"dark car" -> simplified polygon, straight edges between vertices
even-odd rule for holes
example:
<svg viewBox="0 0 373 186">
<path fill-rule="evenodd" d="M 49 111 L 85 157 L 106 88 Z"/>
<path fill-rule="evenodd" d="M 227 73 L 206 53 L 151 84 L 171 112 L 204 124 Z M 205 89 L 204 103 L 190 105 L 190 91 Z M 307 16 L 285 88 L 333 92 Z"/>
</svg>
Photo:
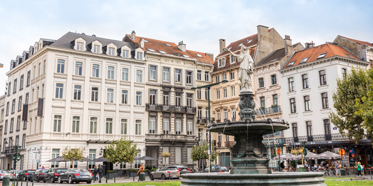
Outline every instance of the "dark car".
<svg viewBox="0 0 373 186">
<path fill-rule="evenodd" d="M 61 183 L 66 182 L 70 184 L 74 183 L 85 182 L 89 184 L 91 183 L 93 176 L 94 175 L 87 170 L 85 169 L 68 169 L 66 172 L 59 174 L 58 181 L 58 183 Z"/>
<path fill-rule="evenodd" d="M 24 170 L 18 174 L 19 180 L 27 181 L 25 180 L 33 181 L 30 179 L 34 176 L 32 175 L 37 171 L 34 169 L 30 169 L 28 170 Z"/>
<path fill-rule="evenodd" d="M 59 177 L 61 173 L 65 173 L 68 169 L 64 168 L 52 168 L 48 170 L 44 177 L 43 181 L 44 183 L 49 182 L 53 183 L 58 180 Z"/>
<path fill-rule="evenodd" d="M 47 169 L 39 169 L 33 174 L 34 176 L 34 181 L 40 182 L 39 181 L 44 179 L 45 175 L 48 171 Z"/>
<path fill-rule="evenodd" d="M 180 174 L 191 173 L 193 172 L 190 170 L 191 169 L 181 165 L 173 165 L 179 170 Z"/>
</svg>

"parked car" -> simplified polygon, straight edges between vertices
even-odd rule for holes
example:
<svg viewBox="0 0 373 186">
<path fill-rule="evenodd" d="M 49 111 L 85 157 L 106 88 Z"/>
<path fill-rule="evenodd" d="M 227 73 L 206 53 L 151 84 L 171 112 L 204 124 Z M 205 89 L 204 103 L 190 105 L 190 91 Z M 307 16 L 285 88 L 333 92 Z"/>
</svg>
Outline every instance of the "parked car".
<svg viewBox="0 0 373 186">
<path fill-rule="evenodd" d="M 24 170 L 22 171 L 18 174 L 19 180 L 27 181 L 26 180 L 32 181 L 31 179 L 33 175 L 36 171 L 35 169 L 28 169 L 30 170 Z"/>
<path fill-rule="evenodd" d="M 58 179 L 61 173 L 64 173 L 69 169 L 65 168 L 52 168 L 48 170 L 47 173 L 45 173 L 43 181 L 44 183 L 48 182 L 55 183 L 53 182 L 58 181 Z"/>
<path fill-rule="evenodd" d="M 0 170 L 0 180 L 3 180 L 3 177 L 8 176 L 11 178 L 14 177 L 12 176 L 14 175 L 9 172 L 2 170 Z"/>
<path fill-rule="evenodd" d="M 179 179 L 180 177 L 180 171 L 175 166 L 172 166 L 168 167 L 164 167 L 160 168 L 155 171 L 150 173 L 150 179 L 152 180 L 156 179 L 160 179 L 165 180 L 167 177 L 167 179 L 171 178 L 175 178 Z"/>
<path fill-rule="evenodd" d="M 213 165 L 211 168 L 211 172 L 228 172 L 229 171 L 226 167 L 222 167 L 217 165 Z M 209 172 L 209 168 L 206 168 L 202 171 L 205 172 Z"/>
<path fill-rule="evenodd" d="M 83 169 L 68 169 L 67 171 L 59 174 L 58 181 L 56 182 L 60 183 L 67 182 L 70 184 L 74 183 L 85 182 L 88 184 L 90 184 L 93 178 L 93 174 L 88 171 L 89 170 Z"/>
<path fill-rule="evenodd" d="M 179 170 L 180 174 L 191 173 L 193 172 L 190 170 L 191 169 L 181 165 L 173 165 Z"/>
<path fill-rule="evenodd" d="M 33 175 L 34 175 L 34 181 L 40 182 L 39 181 L 44 179 L 45 175 L 48 171 L 47 169 L 38 169 L 38 171 L 37 169 Z"/>
<path fill-rule="evenodd" d="M 8 170 L 10 171 L 6 171 L 12 174 L 12 178 L 9 180 L 17 180 L 18 175 L 21 171 L 22 173 L 22 170 Z"/>
</svg>

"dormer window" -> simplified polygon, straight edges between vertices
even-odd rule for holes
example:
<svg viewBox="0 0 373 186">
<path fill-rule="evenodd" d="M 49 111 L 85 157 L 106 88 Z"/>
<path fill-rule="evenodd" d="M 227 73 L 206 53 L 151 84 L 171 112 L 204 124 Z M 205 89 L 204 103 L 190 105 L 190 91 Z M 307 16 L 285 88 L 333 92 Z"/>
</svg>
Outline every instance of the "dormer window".
<svg viewBox="0 0 373 186">
<path fill-rule="evenodd" d="M 293 66 L 295 62 L 296 61 L 293 61 L 289 63 L 288 66 Z"/>
<path fill-rule="evenodd" d="M 172 46 L 170 44 L 166 43 L 164 44 L 167 46 Z"/>
<path fill-rule="evenodd" d="M 83 42 L 77 42 L 77 50 L 78 50 L 82 51 L 83 49 Z"/>
<path fill-rule="evenodd" d="M 224 67 L 225 65 L 225 58 L 222 58 L 218 60 L 218 68 Z"/>
<path fill-rule="evenodd" d="M 148 43 L 148 41 L 144 39 L 144 42 Z"/>
<path fill-rule="evenodd" d="M 153 52 L 155 52 L 155 50 L 148 48 L 147 47 L 148 51 Z"/>
<path fill-rule="evenodd" d="M 187 55 L 183 54 L 184 57 L 189 58 L 191 58 Z"/>
<path fill-rule="evenodd" d="M 309 58 L 306 58 L 302 59 L 300 63 L 305 63 L 308 59 Z"/>
<path fill-rule="evenodd" d="M 195 54 L 199 57 L 202 57 L 202 55 L 197 53 Z"/>
<path fill-rule="evenodd" d="M 115 48 L 111 47 L 109 47 L 108 51 L 108 55 L 115 55 Z"/>
<path fill-rule="evenodd" d="M 100 45 L 94 45 L 93 49 L 95 50 L 92 52 L 96 53 L 100 53 Z"/>
<path fill-rule="evenodd" d="M 167 54 L 165 51 L 159 50 L 158 51 L 162 54 Z"/>
<path fill-rule="evenodd" d="M 122 53 L 122 57 L 127 58 L 129 58 L 129 50 L 123 50 Z"/>
<path fill-rule="evenodd" d="M 141 52 L 137 52 L 136 57 L 136 59 L 141 60 L 143 59 L 143 53 Z"/>
<path fill-rule="evenodd" d="M 317 59 L 324 58 L 325 57 L 327 53 L 322 53 L 324 54 L 320 54 Z"/>
<path fill-rule="evenodd" d="M 253 42 L 252 41 L 252 39 L 247 42 L 249 43 Z"/>
</svg>

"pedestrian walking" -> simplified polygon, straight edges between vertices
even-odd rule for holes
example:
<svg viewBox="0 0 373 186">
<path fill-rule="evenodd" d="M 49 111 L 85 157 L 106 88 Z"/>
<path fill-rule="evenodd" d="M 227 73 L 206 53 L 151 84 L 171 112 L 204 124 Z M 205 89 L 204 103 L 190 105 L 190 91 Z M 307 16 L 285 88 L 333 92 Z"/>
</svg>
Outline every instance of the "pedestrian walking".
<svg viewBox="0 0 373 186">
<path fill-rule="evenodd" d="M 144 168 L 142 162 L 140 165 L 139 172 L 138 170 L 137 175 L 139 175 L 139 177 L 138 181 L 140 181 L 140 174 L 144 172 Z"/>
<path fill-rule="evenodd" d="M 101 165 L 100 164 L 98 169 L 99 177 L 99 183 L 101 183 L 101 179 L 103 175 L 104 171 Z"/>
<path fill-rule="evenodd" d="M 361 172 L 362 170 L 361 162 L 358 162 L 357 168 L 358 174 L 358 176 L 363 174 Z"/>
<path fill-rule="evenodd" d="M 336 167 L 336 176 L 341 176 L 341 174 L 340 170 L 342 165 L 340 163 L 339 164 L 337 160 L 335 167 Z"/>
<path fill-rule="evenodd" d="M 95 182 L 96 180 L 97 182 L 97 176 L 98 170 L 96 166 L 94 166 L 94 170 L 93 174 L 94 178 L 93 176 Z"/>
</svg>

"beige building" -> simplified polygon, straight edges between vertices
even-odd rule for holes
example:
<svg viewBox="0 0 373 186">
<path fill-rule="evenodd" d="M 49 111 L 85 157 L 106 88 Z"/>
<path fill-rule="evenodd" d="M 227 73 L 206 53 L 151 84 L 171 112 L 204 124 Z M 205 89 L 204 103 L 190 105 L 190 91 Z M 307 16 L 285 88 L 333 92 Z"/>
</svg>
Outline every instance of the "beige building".
<svg viewBox="0 0 373 186">
<path fill-rule="evenodd" d="M 4 121 L 5 113 L 5 95 L 4 95 L 0 97 L 0 149 L 3 149 L 3 134 L 2 136 L 3 132 L 4 123 L 5 119 Z M 3 164 L 3 158 L 1 158 L 0 161 L 0 168 Z"/>
<path fill-rule="evenodd" d="M 256 118 L 259 120 L 266 120 L 268 117 L 274 121 L 278 121 L 282 120 L 281 99 L 281 92 L 280 73 L 279 71 L 281 68 L 287 61 L 292 54 L 296 51 L 302 50 L 303 46 L 299 43 L 293 45 L 289 35 L 288 37 L 286 34 L 283 44 L 284 42 L 283 48 L 274 51 L 256 64 L 254 70 L 254 79 L 256 110 Z M 282 132 L 277 132 L 270 135 L 264 135 L 264 141 L 268 149 L 268 158 L 272 158 L 272 156 L 275 156 L 276 148 L 274 147 L 283 147 L 284 143 L 284 137 Z"/>
<path fill-rule="evenodd" d="M 146 100 L 146 114 L 145 119 L 147 122 L 145 133 L 146 147 L 146 155 L 157 159 L 160 161 L 147 161 L 145 166 L 154 166 L 158 167 L 164 163 L 161 157 L 162 152 L 168 152 L 172 156 L 166 159 L 166 165 L 186 165 L 193 168 L 196 164 L 191 158 L 192 147 L 196 145 L 197 140 L 206 140 L 207 114 L 208 101 L 206 99 L 206 94 L 205 89 L 194 89 L 193 87 L 203 86 L 211 83 L 211 74 L 213 67 L 213 55 L 205 53 L 188 50 L 183 42 L 176 43 L 137 36 L 134 31 L 130 35 L 126 35 L 124 41 L 131 42 L 135 46 L 145 51 L 146 68 L 148 73 L 145 74 L 146 84 L 145 90 Z"/>
<path fill-rule="evenodd" d="M 346 48 L 350 51 L 357 55 L 362 60 L 370 62 L 370 64 L 368 67 L 368 68 L 372 68 L 373 66 L 373 43 L 371 42 L 357 40 L 338 35 L 333 42 Z"/>
<path fill-rule="evenodd" d="M 257 27 L 258 33 L 233 42 L 226 46 L 224 38 L 219 40 L 220 54 L 216 57 L 214 65 L 214 70 L 212 74 L 213 83 L 220 82 L 224 80 L 228 80 L 228 83 L 222 83 L 211 88 L 211 99 L 213 103 L 212 110 L 214 118 L 216 123 L 223 122 L 227 119 L 235 121 L 239 118 L 238 114 L 239 110 L 238 105 L 240 89 L 240 82 L 238 78 L 238 74 L 239 64 L 236 58 L 226 51 L 222 51 L 224 47 L 230 50 L 234 53 L 238 53 L 242 45 L 247 47 L 255 63 L 256 64 L 273 51 L 284 47 L 284 40 L 275 29 L 269 29 L 265 26 L 259 25 Z M 215 163 L 225 166 L 230 166 L 230 152 L 228 147 L 231 147 L 234 143 L 233 136 L 229 137 L 222 134 L 212 133 L 212 145 L 215 147 L 218 157 Z M 253 85 L 255 85 L 253 81 Z"/>
</svg>

